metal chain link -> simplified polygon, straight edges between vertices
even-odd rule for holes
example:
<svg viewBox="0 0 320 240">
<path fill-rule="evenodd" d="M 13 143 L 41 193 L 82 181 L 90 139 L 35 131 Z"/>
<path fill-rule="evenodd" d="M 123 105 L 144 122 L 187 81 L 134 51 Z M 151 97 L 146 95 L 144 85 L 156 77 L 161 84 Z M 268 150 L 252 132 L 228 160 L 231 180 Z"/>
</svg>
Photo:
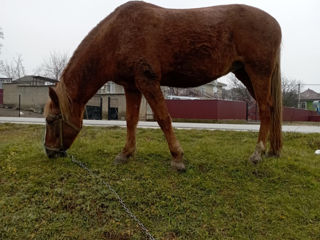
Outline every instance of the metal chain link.
<svg viewBox="0 0 320 240">
<path fill-rule="evenodd" d="M 109 184 L 103 180 L 96 174 L 91 170 L 82 162 L 76 159 L 75 158 L 73 155 L 70 155 L 71 161 L 77 165 L 84 169 L 93 177 L 94 177 L 102 182 L 115 196 L 119 202 L 122 207 L 129 216 L 138 224 L 141 229 L 149 239 L 154 240 L 156 240 L 155 239 L 148 230 L 143 224 L 132 212 L 126 205 L 122 199 L 116 191 L 112 188 L 110 184 Z"/>
</svg>

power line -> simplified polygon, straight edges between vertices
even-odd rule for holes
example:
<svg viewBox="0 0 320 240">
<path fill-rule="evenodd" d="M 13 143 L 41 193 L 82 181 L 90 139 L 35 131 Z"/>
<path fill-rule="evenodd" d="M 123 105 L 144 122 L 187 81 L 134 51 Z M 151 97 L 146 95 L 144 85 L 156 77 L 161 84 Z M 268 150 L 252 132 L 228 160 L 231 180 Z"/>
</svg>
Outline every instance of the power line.
<svg viewBox="0 0 320 240">
<path fill-rule="evenodd" d="M 316 86 L 320 86 L 320 84 L 313 84 L 301 83 L 301 85 L 309 85 Z"/>
</svg>

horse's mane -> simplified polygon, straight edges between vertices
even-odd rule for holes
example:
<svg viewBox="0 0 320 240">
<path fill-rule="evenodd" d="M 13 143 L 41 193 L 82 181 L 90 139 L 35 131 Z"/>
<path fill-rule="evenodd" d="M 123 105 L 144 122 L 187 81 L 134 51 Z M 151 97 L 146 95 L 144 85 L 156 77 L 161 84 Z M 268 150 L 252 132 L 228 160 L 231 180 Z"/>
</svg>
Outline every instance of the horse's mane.
<svg viewBox="0 0 320 240">
<path fill-rule="evenodd" d="M 63 79 L 60 80 L 60 81 L 54 88 L 57 95 L 58 96 L 59 104 L 60 111 L 62 115 L 66 120 L 70 119 L 70 117 L 72 106 L 72 102 L 69 95 L 65 85 L 63 81 Z M 48 114 L 52 111 L 53 107 L 52 101 L 47 101 L 49 102 L 45 105 L 44 112 L 44 116 L 48 116 Z"/>
</svg>

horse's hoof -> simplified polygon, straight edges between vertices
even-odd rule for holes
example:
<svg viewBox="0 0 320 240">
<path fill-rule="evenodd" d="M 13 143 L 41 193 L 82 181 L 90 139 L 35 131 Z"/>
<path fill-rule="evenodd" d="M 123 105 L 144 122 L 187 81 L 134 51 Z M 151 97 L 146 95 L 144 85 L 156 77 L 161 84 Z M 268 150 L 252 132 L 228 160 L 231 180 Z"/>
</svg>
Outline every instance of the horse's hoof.
<svg viewBox="0 0 320 240">
<path fill-rule="evenodd" d="M 171 161 L 171 167 L 176 170 L 179 171 L 183 172 L 186 171 L 186 168 L 183 162 Z"/>
<path fill-rule="evenodd" d="M 114 164 L 118 165 L 120 164 L 124 164 L 128 162 L 128 158 L 125 154 L 121 153 L 120 153 L 115 157 Z"/>
<path fill-rule="evenodd" d="M 265 156 L 268 158 L 279 158 L 280 156 L 280 154 L 279 153 L 275 153 L 271 151 L 268 151 Z"/>
<path fill-rule="evenodd" d="M 254 164 L 257 164 L 262 161 L 262 159 L 261 154 L 260 154 L 256 152 L 254 152 L 249 159 L 250 162 Z"/>
</svg>

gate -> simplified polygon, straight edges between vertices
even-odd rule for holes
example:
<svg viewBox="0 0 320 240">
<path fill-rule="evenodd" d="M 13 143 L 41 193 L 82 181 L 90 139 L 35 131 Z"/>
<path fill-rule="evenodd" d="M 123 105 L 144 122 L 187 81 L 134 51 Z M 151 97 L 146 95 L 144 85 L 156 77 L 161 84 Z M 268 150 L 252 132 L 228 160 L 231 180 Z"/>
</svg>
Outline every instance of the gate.
<svg viewBox="0 0 320 240">
<path fill-rule="evenodd" d="M 118 120 L 118 99 L 114 98 L 108 97 L 108 120 Z"/>
<path fill-rule="evenodd" d="M 100 98 L 100 105 L 98 106 L 90 105 L 86 105 L 85 109 L 84 116 L 85 119 L 102 120 L 102 98 Z"/>
<path fill-rule="evenodd" d="M 0 89 L 0 104 L 3 104 L 3 89 Z"/>
</svg>

